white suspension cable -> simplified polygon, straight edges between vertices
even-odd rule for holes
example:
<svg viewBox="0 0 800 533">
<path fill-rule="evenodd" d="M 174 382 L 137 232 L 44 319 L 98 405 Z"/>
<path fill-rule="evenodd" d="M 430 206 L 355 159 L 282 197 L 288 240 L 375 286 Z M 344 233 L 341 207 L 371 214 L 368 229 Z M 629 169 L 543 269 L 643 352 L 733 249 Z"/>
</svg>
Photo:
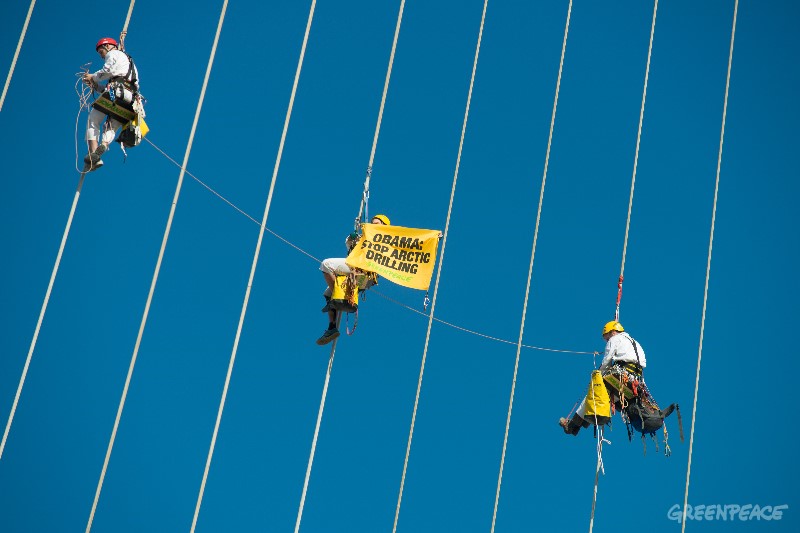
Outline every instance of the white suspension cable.
<svg viewBox="0 0 800 533">
<path fill-rule="evenodd" d="M 58 271 L 79 199 L 86 172 L 82 172 L 80 177 L 68 218 L 46 292 L 29 350 L 15 396 L 9 416 L 0 445 L 0 457 L 1 459 L 16 411 L 40 331 Z"/>
<path fill-rule="evenodd" d="M 636 177 L 637 173 L 640 144 L 646 100 L 647 91 L 654 35 L 658 5 L 658 0 L 655 0 L 654 4 L 645 75 L 638 127 L 632 176 L 624 239 L 620 274 L 619 279 L 619 289 L 616 307 L 615 320 L 619 320 L 619 309 L 622 287 L 622 282 L 624 274 L 629 233 Z"/>
<path fill-rule="evenodd" d="M 271 204 L 291 116 L 313 18 L 316 0 L 312 0 L 300 54 L 284 124 L 262 220 L 246 289 L 229 363 L 207 458 L 191 527 L 191 532 L 194 533 L 196 526 L 216 442 L 237 352 L 257 265 Z"/>
<path fill-rule="evenodd" d="M 369 188 L 373 164 L 376 151 L 381 124 L 392 71 L 395 54 L 401 26 L 404 9 L 405 0 L 401 0 L 389 61 L 379 111 L 373 142 L 369 159 L 362 198 L 357 219 L 361 220 L 369 193 Z"/>
<path fill-rule="evenodd" d="M 369 195 L 369 185 L 382 119 L 387 94 L 403 15 L 405 0 L 401 0 L 386 76 L 370 156 L 361 204 L 357 220 L 360 221 Z M 306 472 L 295 527 L 295 533 L 299 532 L 306 498 L 322 418 L 338 339 L 334 339 L 331 350 L 319 408 Z M 342 314 L 338 312 L 335 326 L 339 327 Z"/>
<path fill-rule="evenodd" d="M 212 67 L 228 4 L 228 0 L 224 0 L 205 75 L 182 165 L 157 261 L 140 326 L 134 348 L 118 409 L 98 483 L 95 496 L 86 528 L 86 533 L 91 530 L 92 525 L 103 484 L 129 388 L 145 327 L 171 228 L 190 154 Z"/>
<path fill-rule="evenodd" d="M 686 509 L 688 502 L 695 425 L 699 386 L 705 323 L 713 244 L 720 177 L 721 165 L 727 110 L 735 35 L 738 11 L 738 0 L 735 0 L 728 61 L 720 138 L 717 163 L 713 204 L 704 290 L 699 345 L 695 386 L 689 444 L 686 480 L 681 527 L 681 532 L 685 532 L 686 518 Z"/>
<path fill-rule="evenodd" d="M 515 391 L 525 322 L 530 291 L 532 274 L 540 222 L 551 147 L 561 82 L 572 7 L 572 0 L 570 0 L 566 20 L 553 106 L 549 131 L 544 167 L 538 206 L 529 268 L 520 326 L 508 411 L 503 442 L 491 527 L 491 533 L 495 531 L 496 520 L 502 480 Z"/>
<path fill-rule="evenodd" d="M 298 533 L 300 528 L 311 472 L 323 414 L 327 395 L 338 338 L 333 341 L 331 349 L 322 392 L 321 400 L 312 440 L 312 444 L 303 486 L 294 532 Z M 337 313 L 336 328 L 340 326 L 341 317 L 342 313 Z"/>
<path fill-rule="evenodd" d="M 401 479 L 400 487 L 392 531 L 396 533 L 410 453 L 424 372 L 430 336 L 438 293 L 438 289 L 444 258 L 460 164 L 472 95 L 479 56 L 482 37 L 488 4 L 488 0 L 484 0 L 483 8 L 467 99 L 454 174 L 440 256 L 431 304 L 431 308 L 426 335 L 411 422 Z"/>
<path fill-rule="evenodd" d="M 43 321 L 63 254 L 79 199 L 86 173 L 85 171 L 80 174 L 79 181 L 54 265 L 35 329 L 12 406 L 0 445 L 0 459 L 3 453 L 30 365 Z M 0 110 L 4 100 L 17 59 L 30 19 L 36 0 L 32 0 L 28 12 L 3 92 L 0 98 Z M 84 90 L 78 88 L 81 84 L 80 79 L 76 84 L 76 91 L 79 97 L 81 107 L 76 118 L 76 136 L 77 134 L 77 121 L 81 111 L 87 105 L 88 95 Z M 132 0 L 128 16 L 129 17 L 135 0 Z M 77 156 L 77 143 L 76 145 L 76 158 Z"/>
<path fill-rule="evenodd" d="M 31 0 L 27 14 L 16 49 L 14 54 L 3 90 L 0 96 L 0 112 L 2 109 L 10 83 L 21 48 L 36 1 L 37 0 Z"/>
</svg>

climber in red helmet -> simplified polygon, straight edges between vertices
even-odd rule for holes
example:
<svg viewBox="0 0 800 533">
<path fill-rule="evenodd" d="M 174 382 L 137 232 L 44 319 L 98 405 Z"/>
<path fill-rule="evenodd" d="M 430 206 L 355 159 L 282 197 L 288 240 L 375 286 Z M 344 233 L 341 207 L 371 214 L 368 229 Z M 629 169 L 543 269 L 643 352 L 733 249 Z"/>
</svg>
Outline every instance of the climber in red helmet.
<svg viewBox="0 0 800 533">
<path fill-rule="evenodd" d="M 85 171 L 92 171 L 104 165 L 101 158 L 115 137 L 116 131 L 124 124 L 125 119 L 114 113 L 115 106 L 132 111 L 134 104 L 138 97 L 139 85 L 137 68 L 130 56 L 119 49 L 117 41 L 108 36 L 99 40 L 96 45 L 96 50 L 104 62 L 103 68 L 93 73 L 84 73 L 83 82 L 102 93 L 94 103 L 87 122 L 86 137 L 88 152 L 84 159 Z M 106 115 L 109 119 L 103 124 Z"/>
</svg>

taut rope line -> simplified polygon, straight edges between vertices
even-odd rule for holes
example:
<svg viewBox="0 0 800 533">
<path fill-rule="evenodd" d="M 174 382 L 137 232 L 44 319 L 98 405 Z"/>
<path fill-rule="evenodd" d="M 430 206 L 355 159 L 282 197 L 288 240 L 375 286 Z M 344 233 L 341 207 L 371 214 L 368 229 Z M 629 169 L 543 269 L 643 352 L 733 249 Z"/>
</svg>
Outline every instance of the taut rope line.
<svg viewBox="0 0 800 533">
<path fill-rule="evenodd" d="M 2 458 L 3 451 L 6 443 L 19 401 L 32 358 L 49 301 L 70 230 L 79 199 L 86 172 L 82 172 L 78 184 L 68 218 L 46 292 L 30 346 L 12 406 L 10 413 L 0 445 L 0 458 Z"/>
<path fill-rule="evenodd" d="M 205 189 L 255 224 L 260 225 L 261 223 L 193 174 L 188 169 L 186 173 Z M 490 340 L 503 343 L 517 345 L 516 341 L 507 340 L 485 334 L 459 326 L 436 317 L 434 317 L 434 321 L 455 329 Z M 321 260 L 269 228 L 264 228 L 267 232 L 317 263 L 321 262 Z M 551 348 L 522 344 L 523 348 L 559 353 L 568 353 L 580 355 L 592 355 L 597 352 L 571 350 Z M 374 289 L 372 293 L 394 304 L 405 308 L 427 318 L 428 314 L 389 297 Z M 167 159 L 179 168 L 181 164 L 177 162 L 148 138 L 144 139 Z"/>
<path fill-rule="evenodd" d="M 139 350 L 162 262 L 181 189 L 204 99 L 228 3 L 228 0 L 224 0 L 205 75 L 182 165 L 164 234 L 140 326 L 130 363 L 112 432 L 100 476 L 86 529 L 86 533 L 90 532 L 116 436 Z"/>
<path fill-rule="evenodd" d="M 439 262 L 433 294 L 419 376 L 407 445 L 392 532 L 396 533 L 410 453 L 425 366 L 437 297 L 440 278 L 442 269 L 455 193 L 468 118 L 480 50 L 483 31 L 488 4 L 488 0 L 484 0 L 484 3 L 474 59 L 462 128 L 448 209 Z"/>
<path fill-rule="evenodd" d="M 77 207 L 86 173 L 85 171 L 80 174 L 79 181 L 59 248 L 54 266 L 31 343 L 29 349 L 9 416 L 0 445 L 0 459 L 3 453 L 30 365 L 54 284 Z M 0 97 L 0 110 L 4 100 L 17 59 L 29 22 L 36 0 L 32 0 L 28 12 L 13 60 L 3 93 Z M 125 26 L 126 30 L 135 0 L 131 0 Z M 83 96 L 79 91 L 79 96 L 81 100 L 81 110 L 85 102 Z M 76 119 L 76 133 L 77 131 L 77 117 Z"/>
<path fill-rule="evenodd" d="M 735 0 L 726 81 L 720 138 L 717 163 L 714 195 L 705 282 L 704 289 L 702 313 L 694 397 L 693 404 L 685 490 L 681 528 L 681 532 L 685 532 L 686 516 L 686 508 L 688 503 L 695 423 L 699 386 L 705 323 L 713 243 L 718 196 L 721 164 L 725 129 L 734 44 L 739 2 Z"/>
<path fill-rule="evenodd" d="M 230 359 L 207 458 L 192 523 L 191 532 L 194 533 L 196 526 L 216 442 L 234 365 L 251 292 L 267 221 L 289 125 L 311 27 L 316 4 L 316 0 L 312 0 L 295 76 L 275 163 L 265 208 L 248 280 Z"/>
<path fill-rule="evenodd" d="M 369 191 L 369 186 L 374 158 L 376 152 L 381 123 L 388 91 L 397 44 L 404 10 L 405 0 L 401 0 L 385 81 L 369 161 L 359 213 L 356 219 L 356 226 L 360 221 L 368 201 Z M 338 339 L 334 339 L 331 349 L 317 418 L 302 491 L 295 528 L 295 533 L 299 533 L 311 473 L 329 385 Z M 342 313 L 338 313 L 336 325 L 338 329 L 340 324 Z"/>
<path fill-rule="evenodd" d="M 364 210 L 368 200 L 372 169 L 374 161 L 383 114 L 391 76 L 396 49 L 404 10 L 405 0 L 401 0 L 389 61 L 379 111 L 374 137 L 369 160 L 359 212 L 357 217 L 357 221 L 361 221 Z"/>
<path fill-rule="evenodd" d="M 18 58 L 24 38 L 26 34 L 29 23 L 36 1 L 37 0 L 31 0 L 27 14 L 16 49 L 14 54 L 3 90 L 0 96 L 0 112 L 2 109 L 3 105 Z"/>
<path fill-rule="evenodd" d="M 547 175 L 559 93 L 562 74 L 572 8 L 572 0 L 570 0 L 568 7 L 556 86 L 544 166 L 533 241 L 520 327 L 508 410 L 502 450 L 491 527 L 491 533 L 495 531 L 496 520 L 505 460 L 516 384 L 518 372 L 523 335 L 531 284 L 532 273 L 537 242 Z"/>
<path fill-rule="evenodd" d="M 626 223 L 620 273 L 618 285 L 618 295 L 615 316 L 615 320 L 619 321 L 619 310 L 625 266 L 631 216 L 634 195 L 634 191 L 637 172 L 641 137 L 646 100 L 652 51 L 658 6 L 658 0 L 655 0 L 654 5 L 651 27 L 646 68 L 637 134 L 635 153 Z"/>
</svg>

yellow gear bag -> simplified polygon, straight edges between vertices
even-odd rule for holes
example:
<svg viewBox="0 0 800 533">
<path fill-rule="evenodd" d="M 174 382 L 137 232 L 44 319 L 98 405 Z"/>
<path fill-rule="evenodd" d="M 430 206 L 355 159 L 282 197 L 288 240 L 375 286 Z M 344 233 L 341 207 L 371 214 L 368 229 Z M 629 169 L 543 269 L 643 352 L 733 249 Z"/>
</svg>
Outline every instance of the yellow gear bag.
<svg viewBox="0 0 800 533">
<path fill-rule="evenodd" d="M 607 423 L 611 420 L 610 398 L 601 373 L 598 369 L 592 372 L 591 380 L 586 397 L 585 408 L 585 416 L 582 417 L 588 422 L 593 423 L 597 419 L 597 425 L 602 425 Z"/>
<path fill-rule="evenodd" d="M 330 302 L 330 306 L 335 309 L 343 312 L 350 313 L 357 311 L 358 307 L 358 295 L 359 289 L 356 278 L 352 275 L 336 275 Z"/>
</svg>

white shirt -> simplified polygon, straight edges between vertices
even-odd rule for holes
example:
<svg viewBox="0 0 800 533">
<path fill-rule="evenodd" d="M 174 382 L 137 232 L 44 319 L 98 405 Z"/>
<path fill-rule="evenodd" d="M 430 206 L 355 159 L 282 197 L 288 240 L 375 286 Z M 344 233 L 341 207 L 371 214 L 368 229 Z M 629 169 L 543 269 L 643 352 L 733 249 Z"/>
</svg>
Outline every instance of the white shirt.
<svg viewBox="0 0 800 533">
<path fill-rule="evenodd" d="M 100 82 L 106 81 L 117 76 L 125 77 L 128 73 L 130 66 L 130 61 L 128 57 L 124 52 L 115 49 L 107 52 L 105 56 L 105 62 L 103 68 L 99 70 L 92 75 L 95 81 Z M 134 71 L 131 76 L 137 80 L 136 87 L 139 88 L 138 79 L 138 71 L 134 65 Z"/>
<path fill-rule="evenodd" d="M 635 350 L 634 351 L 633 340 L 627 333 L 622 332 L 611 336 L 607 342 L 603 359 L 599 370 L 604 371 L 612 365 L 612 361 L 627 363 L 637 363 L 637 351 L 638 353 L 638 363 L 642 368 L 646 367 L 646 362 L 645 353 L 641 345 L 637 341 Z"/>
</svg>

